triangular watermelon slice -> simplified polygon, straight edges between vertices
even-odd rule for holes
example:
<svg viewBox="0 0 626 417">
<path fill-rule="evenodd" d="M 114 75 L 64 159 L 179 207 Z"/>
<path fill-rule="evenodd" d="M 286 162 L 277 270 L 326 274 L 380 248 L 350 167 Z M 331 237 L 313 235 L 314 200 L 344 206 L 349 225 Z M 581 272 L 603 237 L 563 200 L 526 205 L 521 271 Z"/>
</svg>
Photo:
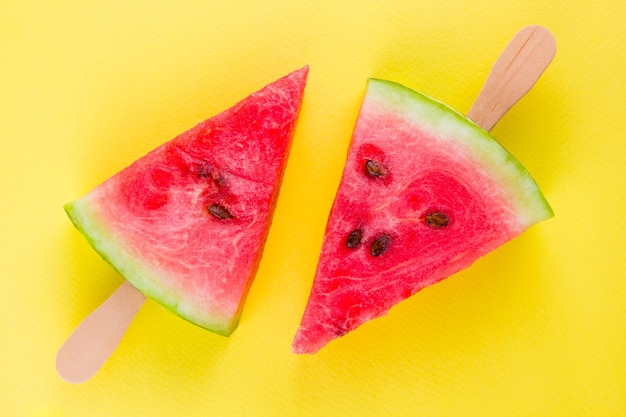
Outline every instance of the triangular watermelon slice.
<svg viewBox="0 0 626 417">
<path fill-rule="evenodd" d="M 157 148 L 107 180 L 83 197 L 65 206 L 68 216 L 97 252 L 135 287 L 170 310 L 197 325 L 223 335 L 229 335 L 237 326 L 245 298 L 258 266 L 270 224 L 296 124 L 309 67 L 304 67 L 268 85 L 227 110 L 205 121 Z"/>
<path fill-rule="evenodd" d="M 418 291 L 470 266 L 477 259 L 518 235 L 534 224 L 552 216 L 553 212 L 532 178 L 522 165 L 485 131 L 465 117 L 441 103 L 393 82 L 373 79 L 368 82 L 366 94 L 357 120 L 341 181 L 330 213 L 312 291 L 292 347 L 295 353 L 314 353 L 330 341 L 351 331 L 367 321 L 386 314 L 390 308 Z"/>
</svg>

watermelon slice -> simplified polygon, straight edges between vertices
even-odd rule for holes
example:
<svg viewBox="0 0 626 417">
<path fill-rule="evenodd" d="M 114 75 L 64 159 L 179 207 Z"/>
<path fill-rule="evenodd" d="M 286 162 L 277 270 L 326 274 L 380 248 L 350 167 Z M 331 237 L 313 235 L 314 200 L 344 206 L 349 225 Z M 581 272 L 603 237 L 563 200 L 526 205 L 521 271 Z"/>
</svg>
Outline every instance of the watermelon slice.
<svg viewBox="0 0 626 417">
<path fill-rule="evenodd" d="M 65 206 L 65 210 L 76 227 L 100 255 L 135 287 L 151 298 L 188 321 L 219 334 L 228 335 L 236 328 L 246 296 L 260 261 L 295 129 L 309 67 L 304 67 L 268 85 L 227 110 L 205 121 L 157 148 L 110 178 L 83 197 Z"/>
<path fill-rule="evenodd" d="M 313 354 L 330 341 L 355 329 L 366 321 L 386 314 L 391 307 L 419 291 L 469 266 L 479 258 L 518 235 L 531 226 L 554 215 L 550 206 L 525 168 L 485 131 L 468 119 L 441 103 L 393 82 L 373 79 L 368 82 L 366 94 L 357 120 L 341 181 L 330 214 L 312 290 L 293 344 L 293 352 Z"/>
</svg>

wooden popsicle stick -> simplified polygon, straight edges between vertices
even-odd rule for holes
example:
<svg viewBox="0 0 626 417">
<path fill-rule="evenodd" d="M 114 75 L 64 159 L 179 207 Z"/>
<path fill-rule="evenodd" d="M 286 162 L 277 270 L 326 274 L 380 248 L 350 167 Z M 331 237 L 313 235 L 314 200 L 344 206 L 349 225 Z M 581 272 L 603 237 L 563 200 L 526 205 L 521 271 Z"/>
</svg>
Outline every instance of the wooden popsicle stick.
<svg viewBox="0 0 626 417">
<path fill-rule="evenodd" d="M 467 115 L 472 120 L 484 129 L 490 131 L 508 110 L 531 89 L 552 60 L 556 52 L 556 42 L 550 31 L 540 26 L 535 25 L 525 27 L 513 37 L 494 65 L 485 83 L 476 100 Z"/>
<path fill-rule="evenodd" d="M 488 132 L 500 119 L 521 97 L 527 93 L 550 63 L 556 51 L 556 43 L 548 30 L 539 26 L 529 26 L 518 32 L 508 45 L 494 65 L 484 86 L 467 116 Z M 86 318 L 75 330 L 60 349 L 56 359 L 56 369 L 60 376 L 68 382 L 77 383 L 85 382 L 95 374 L 114 351 L 137 312 L 145 301 L 146 297 L 125 281 L 106 301 Z"/>
<path fill-rule="evenodd" d="M 144 295 L 125 281 L 108 299 L 82 321 L 58 351 L 56 358 L 56 368 L 59 375 L 66 381 L 72 383 L 82 383 L 91 378 L 101 367 L 117 347 L 128 327 L 146 299 Z"/>
</svg>

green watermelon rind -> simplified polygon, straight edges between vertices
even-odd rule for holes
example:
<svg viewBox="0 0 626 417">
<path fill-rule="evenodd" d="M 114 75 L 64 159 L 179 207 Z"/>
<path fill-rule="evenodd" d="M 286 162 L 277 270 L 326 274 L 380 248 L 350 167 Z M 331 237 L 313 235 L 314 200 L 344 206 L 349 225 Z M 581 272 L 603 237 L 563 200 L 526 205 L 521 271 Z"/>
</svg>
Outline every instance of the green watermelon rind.
<svg viewBox="0 0 626 417">
<path fill-rule="evenodd" d="M 133 286 L 149 298 L 161 304 L 165 309 L 198 326 L 224 336 L 228 336 L 237 328 L 240 316 L 238 313 L 233 320 L 227 318 L 212 316 L 204 312 L 193 309 L 187 311 L 182 307 L 186 304 L 176 297 L 176 292 L 170 289 L 154 285 L 155 280 L 151 277 L 158 276 L 159 272 L 146 267 L 136 260 L 127 250 L 123 250 L 123 246 L 98 219 L 100 218 L 94 211 L 87 197 L 63 205 L 64 209 L 74 225 L 99 255 Z M 223 325 L 228 322 L 228 326 Z"/>
<path fill-rule="evenodd" d="M 476 161 L 475 166 L 490 169 L 491 176 L 502 181 L 505 189 L 509 191 L 511 200 L 515 202 L 516 211 L 520 217 L 519 222 L 524 227 L 528 227 L 538 222 L 555 216 L 551 206 L 526 168 L 491 135 L 467 117 L 440 101 L 392 81 L 370 78 L 368 82 L 368 99 L 379 101 L 396 115 L 406 121 L 414 120 L 416 126 L 429 131 L 443 141 L 458 141 L 459 145 L 468 149 Z"/>
</svg>

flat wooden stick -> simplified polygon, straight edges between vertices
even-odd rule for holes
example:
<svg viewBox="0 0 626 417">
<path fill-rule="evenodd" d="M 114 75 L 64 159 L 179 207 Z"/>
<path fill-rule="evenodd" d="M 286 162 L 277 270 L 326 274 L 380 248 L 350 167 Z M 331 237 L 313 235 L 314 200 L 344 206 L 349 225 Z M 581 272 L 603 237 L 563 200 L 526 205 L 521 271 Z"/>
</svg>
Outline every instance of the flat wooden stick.
<svg viewBox="0 0 626 417">
<path fill-rule="evenodd" d="M 482 89 L 467 116 L 484 129 L 490 131 L 508 110 L 530 90 L 551 62 L 556 52 L 556 43 L 554 37 L 546 28 L 539 26 L 527 26 L 518 32 L 509 43 L 494 65 Z"/>
<path fill-rule="evenodd" d="M 125 280 L 122 285 L 102 304 L 82 321 L 59 350 L 56 357 L 56 368 L 58 373 L 65 381 L 73 383 L 82 383 L 91 378 L 101 367 L 112 353 L 114 352 L 134 317 L 146 299 L 144 295 L 133 287 Z"/>
</svg>

